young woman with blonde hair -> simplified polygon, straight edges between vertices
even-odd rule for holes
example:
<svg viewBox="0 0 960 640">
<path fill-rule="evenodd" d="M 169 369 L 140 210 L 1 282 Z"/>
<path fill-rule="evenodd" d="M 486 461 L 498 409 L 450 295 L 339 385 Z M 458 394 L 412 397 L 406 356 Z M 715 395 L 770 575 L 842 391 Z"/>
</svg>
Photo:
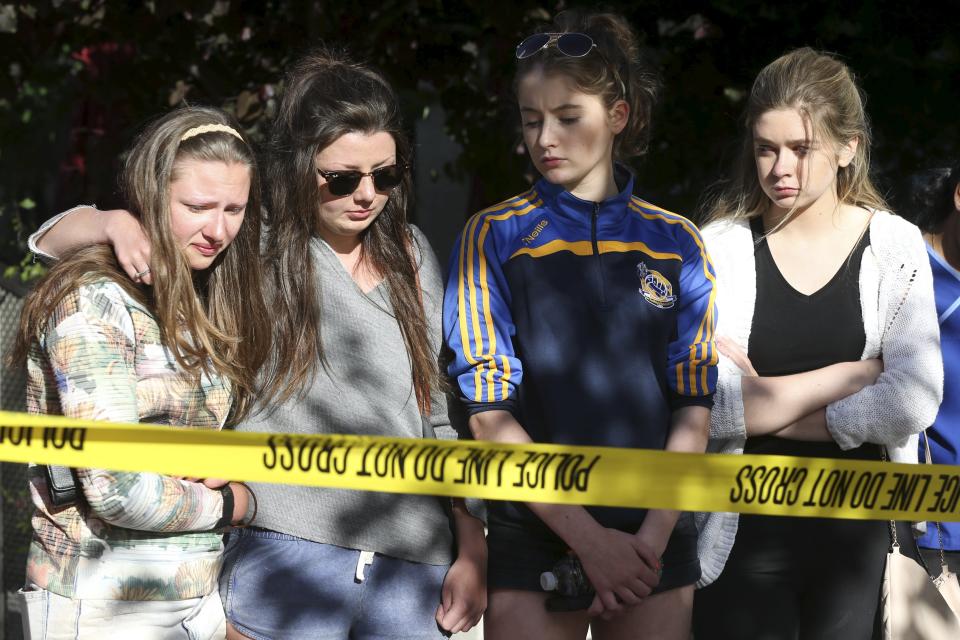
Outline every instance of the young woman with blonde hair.
<svg viewBox="0 0 960 640">
<path fill-rule="evenodd" d="M 748 97 L 743 148 L 733 179 L 713 203 L 703 235 L 718 272 L 720 375 L 711 424 L 710 451 L 875 460 L 916 462 L 917 433 L 933 421 L 941 398 L 942 372 L 930 268 L 919 229 L 890 212 L 870 179 L 870 133 L 861 93 L 848 67 L 834 57 L 806 48 L 789 52 L 762 69 Z M 703 579 L 695 600 L 694 630 L 697 638 L 869 638 L 873 630 L 890 531 L 887 522 L 698 513 Z M 912 541 L 909 527 L 901 524 L 900 541 Z"/>
<path fill-rule="evenodd" d="M 150 289 L 128 280 L 108 246 L 90 246 L 65 254 L 25 300 L 13 359 L 28 363 L 27 405 L 30 412 L 130 423 L 137 422 L 215 429 L 241 420 L 249 413 L 256 374 L 268 353 L 270 328 L 266 320 L 257 257 L 259 249 L 259 199 L 257 165 L 250 146 L 231 117 L 217 109 L 193 107 L 176 110 L 152 123 L 141 135 L 125 159 L 122 182 L 128 205 L 155 249 L 149 267 L 157 283 Z M 68 506 L 53 503 L 42 467 L 32 467 L 31 492 L 36 508 L 26 574 L 24 623 L 30 638 L 85 638 L 208 639 L 225 637 L 225 622 L 218 596 L 217 580 L 223 552 L 222 530 L 245 517 L 250 496 L 246 485 L 216 481 L 194 482 L 153 473 L 133 473 L 84 468 L 74 470 L 81 498 Z"/>
</svg>

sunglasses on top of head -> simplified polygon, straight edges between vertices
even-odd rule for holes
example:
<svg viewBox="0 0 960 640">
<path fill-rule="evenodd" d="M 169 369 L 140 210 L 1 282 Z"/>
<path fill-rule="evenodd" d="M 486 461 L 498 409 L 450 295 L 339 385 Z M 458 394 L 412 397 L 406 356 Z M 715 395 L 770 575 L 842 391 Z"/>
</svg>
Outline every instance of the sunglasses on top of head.
<svg viewBox="0 0 960 640">
<path fill-rule="evenodd" d="M 358 187 L 362 179 L 368 176 L 372 177 L 374 186 L 377 191 L 388 191 L 398 186 L 402 181 L 407 166 L 396 164 L 378 168 L 370 172 L 348 171 L 327 171 L 317 168 L 317 172 L 324 178 L 331 194 L 337 196 L 346 196 L 352 194 Z"/>
<path fill-rule="evenodd" d="M 578 58 L 584 57 L 594 50 L 612 71 L 615 78 L 620 87 L 622 96 L 626 97 L 626 87 L 616 66 L 612 65 L 607 57 L 588 34 L 577 32 L 567 32 L 563 33 L 539 33 L 526 37 L 516 48 L 516 59 L 523 60 L 531 57 L 553 46 L 564 56 Z"/>
<path fill-rule="evenodd" d="M 516 47 L 516 58 L 522 60 L 530 57 L 554 45 L 561 54 L 570 57 L 584 57 L 592 50 L 598 47 L 591 37 L 586 34 L 577 32 L 568 32 L 566 33 L 538 33 L 527 37 Z"/>
</svg>

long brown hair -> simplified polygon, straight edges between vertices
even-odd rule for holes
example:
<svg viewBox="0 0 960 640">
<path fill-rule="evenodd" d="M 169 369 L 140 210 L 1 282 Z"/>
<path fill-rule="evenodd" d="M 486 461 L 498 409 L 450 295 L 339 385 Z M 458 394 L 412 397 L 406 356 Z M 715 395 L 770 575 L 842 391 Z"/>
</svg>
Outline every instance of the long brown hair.
<svg viewBox="0 0 960 640">
<path fill-rule="evenodd" d="M 186 131 L 204 125 L 225 125 L 242 134 L 236 122 L 221 110 L 205 107 L 185 107 L 166 114 L 153 122 L 139 136 L 125 158 L 121 179 L 127 207 L 140 221 L 151 244 L 152 288 L 135 285 L 121 270 L 111 249 L 105 245 L 91 246 L 64 256 L 34 288 L 22 309 L 18 337 L 11 357 L 14 362 L 25 361 L 30 345 L 66 294 L 78 287 L 105 278 L 111 279 L 150 311 L 158 325 L 163 343 L 171 350 L 179 365 L 194 377 L 211 369 L 230 380 L 235 398 L 230 422 L 237 422 L 248 413 L 258 371 L 269 353 L 270 329 L 263 297 L 259 254 L 260 236 L 260 200 L 257 162 L 249 143 L 225 131 L 209 131 L 181 140 Z M 170 186 L 176 179 L 180 164 L 187 160 L 214 161 L 244 165 L 250 169 L 250 190 L 244 222 L 230 246 L 204 271 L 194 273 L 172 234 L 170 215 Z"/>
<path fill-rule="evenodd" d="M 325 358 L 320 328 L 321 301 L 310 250 L 311 238 L 317 234 L 321 192 L 316 176 L 315 155 L 346 133 L 390 133 L 396 144 L 397 164 L 410 166 L 411 148 L 403 129 L 397 95 L 382 75 L 341 52 L 319 50 L 300 59 L 288 73 L 284 94 L 271 133 L 266 174 L 269 201 L 266 215 L 269 239 L 265 257 L 275 299 L 274 356 L 265 377 L 265 395 L 285 400 L 304 390 Z M 416 244 L 407 226 L 407 206 L 413 183 L 406 171 L 402 183 L 392 191 L 383 210 L 362 234 L 360 260 L 386 280 L 391 304 L 410 359 L 414 390 L 421 413 L 429 413 L 431 390 L 439 385 L 439 369 L 436 352 L 431 348 L 417 274 Z"/>
<path fill-rule="evenodd" d="M 706 221 L 729 219 L 748 219 L 761 215 L 770 203 L 757 178 L 753 133 L 754 124 L 764 114 L 772 110 L 795 109 L 811 123 L 814 134 L 838 146 L 854 139 L 859 141 L 852 161 L 837 171 L 837 202 L 878 210 L 887 208 L 885 201 L 870 179 L 870 161 L 871 131 L 864 104 L 865 99 L 849 67 L 833 56 L 805 47 L 787 53 L 766 66 L 758 75 L 752 86 L 747 103 L 741 151 L 731 180 L 720 188 L 718 194 L 707 201 Z"/>
<path fill-rule="evenodd" d="M 514 82 L 515 91 L 520 79 L 536 69 L 541 69 L 545 75 L 562 75 L 572 80 L 577 89 L 589 95 L 598 95 L 608 109 L 618 100 L 625 100 L 631 109 L 627 125 L 614 139 L 614 157 L 620 161 L 644 154 L 649 143 L 652 114 L 660 88 L 659 77 L 641 53 L 638 38 L 625 18 L 613 13 L 589 13 L 578 10 L 568 10 L 557 14 L 552 22 L 540 28 L 537 32 L 548 33 L 580 32 L 589 35 L 596 45 L 599 56 L 594 51 L 582 57 L 566 57 L 555 47 L 549 47 L 531 57 L 518 61 Z"/>
</svg>

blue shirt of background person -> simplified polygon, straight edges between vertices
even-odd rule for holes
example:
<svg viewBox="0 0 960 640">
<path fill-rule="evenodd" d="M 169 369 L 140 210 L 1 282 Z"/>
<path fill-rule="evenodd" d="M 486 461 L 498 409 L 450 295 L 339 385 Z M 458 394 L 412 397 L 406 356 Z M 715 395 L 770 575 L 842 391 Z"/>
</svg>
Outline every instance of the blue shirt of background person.
<svg viewBox="0 0 960 640">
<path fill-rule="evenodd" d="M 915 205 L 919 215 L 917 223 L 925 232 L 933 275 L 936 304 L 941 336 L 941 347 L 944 365 L 944 387 L 943 400 L 936 420 L 927 430 L 933 463 L 941 464 L 960 464 L 960 391 L 957 387 L 960 382 L 960 165 L 950 168 L 933 170 L 922 176 L 914 193 Z M 957 558 L 947 558 L 951 569 L 956 572 L 960 563 L 960 522 L 940 523 L 943 550 L 957 553 Z M 940 559 L 937 527 L 931 525 L 918 543 L 922 549 L 938 550 L 927 566 L 934 574 L 939 574 Z M 921 439 L 920 460 L 924 459 L 925 452 Z"/>
</svg>

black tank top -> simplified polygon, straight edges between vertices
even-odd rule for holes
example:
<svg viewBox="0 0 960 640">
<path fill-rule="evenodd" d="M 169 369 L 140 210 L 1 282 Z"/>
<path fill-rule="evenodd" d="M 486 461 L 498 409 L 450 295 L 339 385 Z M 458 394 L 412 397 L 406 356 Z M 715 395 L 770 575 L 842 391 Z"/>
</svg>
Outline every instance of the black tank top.
<svg viewBox="0 0 960 640">
<path fill-rule="evenodd" d="M 776 376 L 808 371 L 836 363 L 860 360 L 865 344 L 865 339 L 859 289 L 859 278 L 862 255 L 869 242 L 869 233 L 864 234 L 831 280 L 819 290 L 808 296 L 797 291 L 786 281 L 775 262 L 763 234 L 762 221 L 756 218 L 750 222 L 755 244 L 755 261 L 757 294 L 748 350 L 751 362 L 760 376 Z"/>
<path fill-rule="evenodd" d="M 863 252 L 870 243 L 869 232 L 865 232 L 832 279 L 819 290 L 810 295 L 801 294 L 787 282 L 774 261 L 764 235 L 761 218 L 750 221 L 755 245 L 755 261 L 757 293 L 748 350 L 750 361 L 760 376 L 778 376 L 808 371 L 836 363 L 861 360 L 866 338 L 864 329 L 859 288 L 859 277 Z M 745 452 L 752 453 L 838 457 L 842 455 L 835 443 L 802 443 L 772 436 L 761 436 L 748 438 Z M 876 454 L 870 446 L 871 452 L 858 452 L 872 459 Z"/>
</svg>

